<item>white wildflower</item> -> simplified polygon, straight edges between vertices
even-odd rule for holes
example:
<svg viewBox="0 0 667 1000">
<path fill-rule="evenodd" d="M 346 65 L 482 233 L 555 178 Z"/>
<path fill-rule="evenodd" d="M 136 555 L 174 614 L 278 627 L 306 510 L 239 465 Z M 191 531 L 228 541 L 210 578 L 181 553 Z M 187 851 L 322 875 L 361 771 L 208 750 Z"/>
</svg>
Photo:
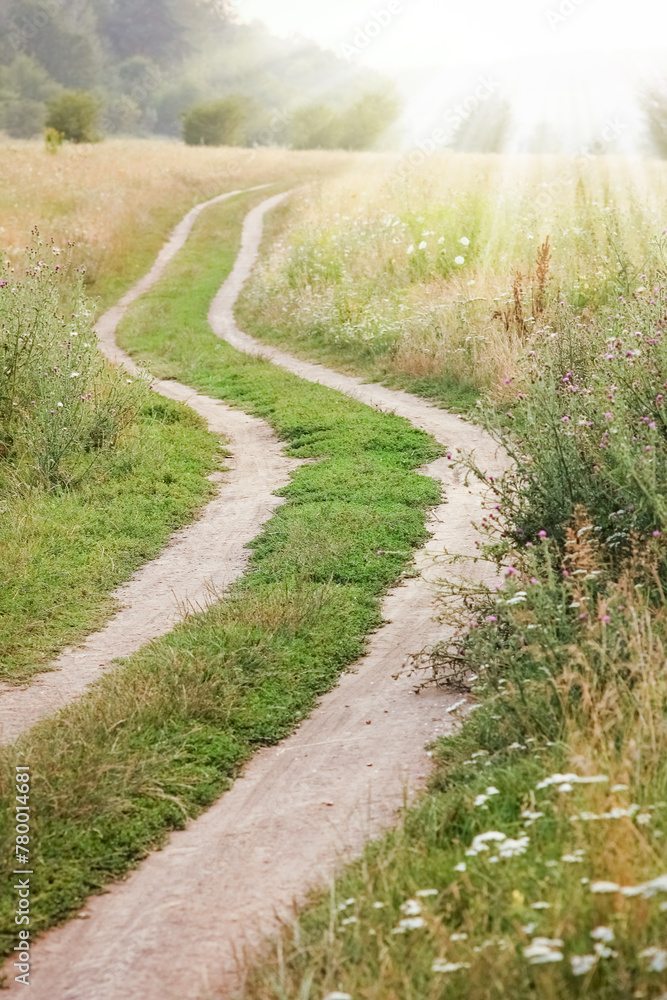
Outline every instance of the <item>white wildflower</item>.
<svg viewBox="0 0 667 1000">
<path fill-rule="evenodd" d="M 648 825 L 651 821 L 651 817 L 650 813 L 641 813 L 636 816 L 636 822 L 640 825 Z"/>
<path fill-rule="evenodd" d="M 499 847 L 499 853 L 502 858 L 510 858 L 519 856 L 525 853 L 530 842 L 529 836 L 523 836 L 517 839 L 507 838 Z"/>
<path fill-rule="evenodd" d="M 342 920 L 341 923 L 342 926 L 346 926 L 359 923 L 357 916 L 352 916 Z"/>
<path fill-rule="evenodd" d="M 531 904 L 531 908 L 535 910 L 545 910 L 551 908 L 551 904 L 547 902 L 543 901 L 538 901 L 538 902 Z"/>
<path fill-rule="evenodd" d="M 572 971 L 575 976 L 579 976 L 586 975 L 596 964 L 598 959 L 598 955 L 582 955 L 580 956 L 572 956 L 570 960 L 571 961 Z"/>
<path fill-rule="evenodd" d="M 458 932 L 450 935 L 450 941 L 455 942 L 464 941 L 468 939 L 468 934 L 463 932 Z"/>
<path fill-rule="evenodd" d="M 426 241 L 422 241 L 419 245 L 419 249 L 422 250 L 426 249 L 427 246 L 427 242 Z"/>
<path fill-rule="evenodd" d="M 471 968 L 469 963 L 452 963 L 442 959 L 436 959 L 433 963 L 431 972 L 444 974 L 451 973 Z"/>
<path fill-rule="evenodd" d="M 551 939 L 539 937 L 532 940 L 530 945 L 523 949 L 524 957 L 533 965 L 559 962 L 563 960 L 563 953 L 559 950 L 564 943 L 559 939 Z"/>
<path fill-rule="evenodd" d="M 401 905 L 400 910 L 407 916 L 416 916 L 422 913 L 422 906 L 416 899 L 409 899 Z"/>
<path fill-rule="evenodd" d="M 591 883 L 590 888 L 591 892 L 597 894 L 609 894 L 618 892 L 621 888 L 620 885 L 614 882 L 601 880 Z"/>
<path fill-rule="evenodd" d="M 81 373 L 77 372 L 71 372 L 70 377 L 71 379 L 78 378 L 80 377 Z"/>
<path fill-rule="evenodd" d="M 376 909 L 380 909 L 384 908 L 386 904 L 383 902 L 379 901 L 375 901 L 373 904 L 373 908 Z"/>
<path fill-rule="evenodd" d="M 462 237 L 459 241 L 461 245 L 466 246 L 470 245 L 470 241 L 467 237 Z"/>
<path fill-rule="evenodd" d="M 352 1000 L 352 996 L 350 994 L 338 991 L 335 991 L 328 994 L 323 1000 Z"/>
<path fill-rule="evenodd" d="M 422 928 L 426 926 L 426 922 L 423 917 L 419 916 L 409 917 L 400 920 L 398 926 L 391 932 L 394 934 L 401 934 L 407 931 Z"/>
<path fill-rule="evenodd" d="M 460 265 L 464 264 L 465 263 L 465 259 L 464 257 L 459 255 L 459 256 L 455 257 L 454 262 L 455 264 Z"/>
<path fill-rule="evenodd" d="M 656 947 L 649 947 L 640 953 L 641 957 L 651 959 L 649 966 L 649 971 L 656 972 L 663 972 L 667 966 L 667 951 Z"/>
<path fill-rule="evenodd" d="M 614 940 L 614 933 L 613 929 L 605 926 L 599 926 L 590 932 L 590 936 L 595 940 L 610 943 Z"/>
<path fill-rule="evenodd" d="M 471 845 L 471 850 L 476 853 L 489 850 L 488 843 L 491 842 L 496 842 L 500 843 L 508 839 L 504 833 L 497 831 L 488 831 L 475 837 Z"/>
<path fill-rule="evenodd" d="M 430 897 L 438 895 L 438 889 L 426 889 L 424 890 L 418 890 L 415 895 L 418 897 L 423 898 Z"/>
<path fill-rule="evenodd" d="M 464 872 L 467 870 L 467 866 L 465 862 L 461 862 L 454 866 L 454 871 L 460 872 Z"/>
</svg>

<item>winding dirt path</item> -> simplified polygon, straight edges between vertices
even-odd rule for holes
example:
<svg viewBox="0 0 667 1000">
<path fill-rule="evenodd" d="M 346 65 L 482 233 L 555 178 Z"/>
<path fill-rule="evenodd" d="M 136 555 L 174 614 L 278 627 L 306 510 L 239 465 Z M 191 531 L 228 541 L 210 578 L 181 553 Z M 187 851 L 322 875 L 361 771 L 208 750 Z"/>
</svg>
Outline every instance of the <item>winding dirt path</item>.
<svg viewBox="0 0 667 1000">
<path fill-rule="evenodd" d="M 300 464 L 283 453 L 283 446 L 266 423 L 173 381 L 156 381 L 155 390 L 162 395 L 187 404 L 205 419 L 210 430 L 228 439 L 231 456 L 226 462 L 229 471 L 212 478 L 221 484 L 216 495 L 193 524 L 175 533 L 161 555 L 140 569 L 112 595 L 121 609 L 104 628 L 88 637 L 80 646 L 66 649 L 51 666 L 50 671 L 33 679 L 27 688 L 0 683 L 0 742 L 11 742 L 40 720 L 83 694 L 88 687 L 120 657 L 128 656 L 149 642 L 167 633 L 190 610 L 199 610 L 222 593 L 245 569 L 250 555 L 245 545 L 257 536 L 275 508 L 284 501 L 272 493 L 289 482 L 290 473 Z M 114 307 L 102 316 L 96 326 L 101 349 L 111 361 L 135 373 L 138 366 L 115 344 L 115 331 L 130 305 L 159 281 L 167 265 L 184 244 L 203 209 L 242 192 L 231 192 L 196 207 L 180 222 L 161 251 L 151 271 Z"/>
<path fill-rule="evenodd" d="M 470 560 L 454 567 L 442 555 L 446 549 L 472 558 L 476 536 L 470 521 L 480 514 L 481 496 L 466 485 L 444 459 L 423 470 L 446 485 L 446 502 L 434 509 L 429 523 L 433 536 L 415 560 L 420 573 L 393 589 L 382 606 L 388 623 L 372 636 L 367 654 L 287 741 L 257 753 L 231 789 L 210 810 L 183 831 L 173 834 L 164 850 L 152 854 L 130 877 L 89 902 L 82 917 L 45 935 L 33 948 L 31 991 L 32 1000 L 201 1000 L 231 996 L 241 983 L 245 949 L 254 947 L 312 886 L 326 881 L 343 858 L 359 853 L 368 839 L 390 826 L 404 802 L 422 785 L 430 767 L 424 744 L 451 728 L 453 697 L 432 689 L 417 697 L 407 676 L 391 679 L 414 649 L 443 638 L 443 629 L 431 620 L 432 581 L 452 572 L 471 578 L 483 571 Z M 479 464 L 491 470 L 502 467 L 491 442 L 481 431 L 415 397 L 347 377 L 259 344 L 236 329 L 232 305 L 254 262 L 261 237 L 263 215 L 282 199 L 272 198 L 248 215 L 237 265 L 212 306 L 210 317 L 215 331 L 237 347 L 263 355 L 301 376 L 333 387 L 382 410 L 400 413 L 450 447 L 475 448 Z M 15 983 L 6 996 L 22 996 Z"/>
</svg>

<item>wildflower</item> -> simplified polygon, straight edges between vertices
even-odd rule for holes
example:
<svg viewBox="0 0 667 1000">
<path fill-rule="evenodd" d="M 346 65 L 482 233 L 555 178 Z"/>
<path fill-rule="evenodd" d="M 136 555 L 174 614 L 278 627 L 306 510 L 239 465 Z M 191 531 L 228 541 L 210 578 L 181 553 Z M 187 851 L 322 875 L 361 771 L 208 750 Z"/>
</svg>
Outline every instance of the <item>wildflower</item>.
<svg viewBox="0 0 667 1000">
<path fill-rule="evenodd" d="M 425 890 L 418 890 L 415 895 L 421 898 L 436 896 L 438 895 L 438 889 L 427 889 Z"/>
<path fill-rule="evenodd" d="M 542 538 L 546 538 L 547 536 L 547 535 L 546 531 L 542 530 L 539 533 L 539 537 Z"/>
<path fill-rule="evenodd" d="M 461 245 L 466 246 L 470 245 L 470 241 L 467 237 L 462 237 L 459 241 Z"/>
<path fill-rule="evenodd" d="M 445 238 L 446 237 L 442 236 L 437 240 L 438 244 L 444 244 L 445 240 Z"/>
<path fill-rule="evenodd" d="M 355 915 L 342 920 L 341 923 L 342 926 L 345 926 L 358 923 L 358 919 Z"/>
<path fill-rule="evenodd" d="M 464 257 L 459 255 L 459 256 L 455 257 L 454 262 L 455 264 L 460 265 L 464 264 L 465 263 L 465 259 Z"/>
<path fill-rule="evenodd" d="M 419 250 L 422 250 L 426 249 L 427 245 L 427 243 L 426 241 L 422 241 L 419 245 Z"/>
<path fill-rule="evenodd" d="M 335 991 L 328 994 L 323 1000 L 352 1000 L 352 996 L 350 994 L 338 991 Z"/>
<path fill-rule="evenodd" d="M 499 847 L 499 853 L 501 858 L 511 858 L 519 856 L 525 853 L 530 842 L 529 836 L 523 836 L 517 839 L 507 838 Z"/>
<path fill-rule="evenodd" d="M 452 963 L 442 959 L 438 959 L 433 962 L 432 971 L 436 973 L 451 973 L 470 968 L 470 963 Z"/>
<path fill-rule="evenodd" d="M 383 902 L 379 901 L 375 901 L 373 904 L 373 908 L 376 909 L 380 909 L 384 908 L 386 904 Z"/>
<path fill-rule="evenodd" d="M 426 926 L 426 922 L 423 917 L 419 916 L 409 917 L 400 920 L 396 928 L 393 929 L 392 934 L 401 934 L 411 930 L 420 929 Z"/>
<path fill-rule="evenodd" d="M 572 956 L 570 960 L 573 974 L 576 976 L 586 975 L 596 964 L 598 959 L 598 955 L 583 955 L 581 956 Z"/>
<path fill-rule="evenodd" d="M 650 947 L 645 949 L 640 953 L 641 957 L 651 959 L 649 967 L 649 971 L 656 972 L 663 972 L 667 966 L 667 952 L 657 947 Z"/>
<path fill-rule="evenodd" d="M 530 964 L 543 964 L 563 961 L 563 953 L 559 950 L 564 943 L 559 939 L 551 939 L 539 937 L 532 940 L 530 945 L 523 949 L 524 957 L 527 958 Z"/>
<path fill-rule="evenodd" d="M 468 939 L 468 934 L 463 932 L 459 932 L 451 935 L 449 941 L 454 942 L 464 941 Z"/>
<path fill-rule="evenodd" d="M 601 880 L 591 883 L 590 887 L 590 891 L 595 894 L 609 894 L 618 892 L 621 888 L 620 885 L 614 882 Z"/>
<path fill-rule="evenodd" d="M 543 901 L 538 901 L 538 902 L 531 904 L 531 908 L 535 910 L 545 910 L 551 908 L 551 904 L 547 902 Z"/>
<path fill-rule="evenodd" d="M 454 871 L 460 872 L 464 872 L 467 870 L 467 866 L 465 862 L 461 862 L 454 866 Z"/>
<path fill-rule="evenodd" d="M 407 254 L 411 254 L 413 253 L 415 249 L 414 245 L 410 245 L 407 250 Z"/>
<path fill-rule="evenodd" d="M 421 905 L 417 900 L 409 899 L 401 905 L 400 910 L 407 916 L 416 916 L 422 913 L 422 909 Z"/>
<path fill-rule="evenodd" d="M 605 926 L 599 926 L 589 933 L 594 940 L 610 943 L 614 940 L 614 930 Z"/>
<path fill-rule="evenodd" d="M 658 530 L 657 530 L 653 532 L 653 537 L 659 537 L 661 534 L 662 533 Z"/>
<path fill-rule="evenodd" d="M 58 402 L 57 405 L 58 408 L 63 408 L 63 404 L 62 402 Z"/>
</svg>

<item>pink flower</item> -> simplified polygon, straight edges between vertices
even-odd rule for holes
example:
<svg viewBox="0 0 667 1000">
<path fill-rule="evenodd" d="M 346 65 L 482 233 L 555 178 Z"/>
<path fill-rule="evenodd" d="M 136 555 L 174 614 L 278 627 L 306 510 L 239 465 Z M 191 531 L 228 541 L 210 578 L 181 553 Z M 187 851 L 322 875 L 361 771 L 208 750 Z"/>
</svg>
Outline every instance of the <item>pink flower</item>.
<svg viewBox="0 0 667 1000">
<path fill-rule="evenodd" d="M 497 620 L 498 620 L 496 616 L 490 615 L 492 616 L 487 616 L 486 621 L 489 622 L 497 622 Z"/>
<path fill-rule="evenodd" d="M 653 533 L 653 537 L 659 537 L 661 534 L 662 533 L 658 530 L 655 530 Z"/>
<path fill-rule="evenodd" d="M 600 619 L 602 623 L 608 623 L 612 620 L 611 619 L 609 615 L 603 615 Z"/>
<path fill-rule="evenodd" d="M 542 538 L 546 538 L 547 536 L 547 535 L 546 531 L 542 530 L 539 533 L 539 537 Z"/>
<path fill-rule="evenodd" d="M 517 571 L 515 567 L 511 566 L 509 566 L 505 574 L 509 577 L 517 574 Z"/>
</svg>

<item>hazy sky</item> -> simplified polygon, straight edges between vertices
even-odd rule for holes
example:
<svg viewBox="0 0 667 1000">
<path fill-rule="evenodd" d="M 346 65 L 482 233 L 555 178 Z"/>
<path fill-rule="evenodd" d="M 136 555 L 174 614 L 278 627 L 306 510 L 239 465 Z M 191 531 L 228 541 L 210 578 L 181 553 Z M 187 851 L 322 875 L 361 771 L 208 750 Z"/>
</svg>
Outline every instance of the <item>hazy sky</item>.
<svg viewBox="0 0 667 1000">
<path fill-rule="evenodd" d="M 645 126 L 637 97 L 650 75 L 667 76 L 667 0 L 378 0 L 370 4 L 349 0 L 233 0 L 240 18 L 263 20 L 275 34 L 305 36 L 360 65 L 373 67 L 399 80 L 405 108 L 402 125 L 406 142 L 428 136 L 438 115 L 470 94 L 490 73 L 499 83 L 499 95 L 510 102 L 516 124 L 513 142 L 522 149 L 532 134 L 545 123 L 557 131 L 566 147 L 576 149 L 600 135 L 610 122 L 623 122 L 622 134 L 613 144 L 614 151 L 638 149 Z"/>
<path fill-rule="evenodd" d="M 566 54 L 578 49 L 639 49 L 665 44 L 667 33 L 667 3 L 662 0 L 493 0 L 379 0 L 371 5 L 354 0 L 236 0 L 235 6 L 242 19 L 259 18 L 280 34 L 300 33 L 336 50 L 347 44 L 354 50 L 356 59 L 386 71 L 429 63 L 433 65 L 494 61 L 527 53 L 545 52 Z M 366 33 L 366 41 L 359 35 L 380 11 L 390 12 L 394 10 L 387 25 Z"/>
</svg>

